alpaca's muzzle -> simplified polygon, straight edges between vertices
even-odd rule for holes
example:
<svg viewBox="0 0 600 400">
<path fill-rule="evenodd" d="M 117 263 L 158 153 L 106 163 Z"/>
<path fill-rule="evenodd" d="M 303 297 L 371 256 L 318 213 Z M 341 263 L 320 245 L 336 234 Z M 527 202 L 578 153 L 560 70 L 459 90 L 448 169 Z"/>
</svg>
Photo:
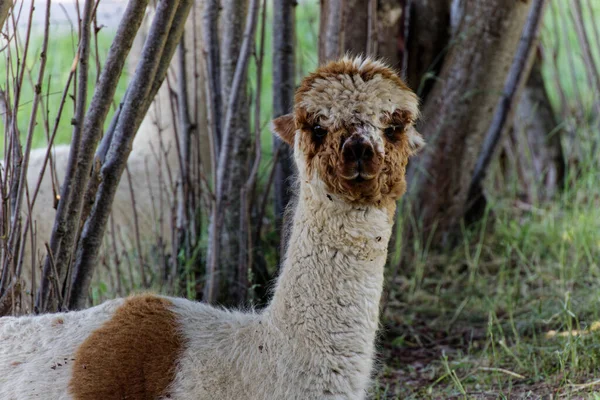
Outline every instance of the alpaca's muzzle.
<svg viewBox="0 0 600 400">
<path fill-rule="evenodd" d="M 340 175 L 347 180 L 354 180 L 359 181 L 370 180 L 375 178 L 380 169 L 381 163 L 374 147 L 371 141 L 366 135 L 356 132 L 344 141 L 341 152 L 342 154 L 342 162 L 340 166 Z"/>
</svg>

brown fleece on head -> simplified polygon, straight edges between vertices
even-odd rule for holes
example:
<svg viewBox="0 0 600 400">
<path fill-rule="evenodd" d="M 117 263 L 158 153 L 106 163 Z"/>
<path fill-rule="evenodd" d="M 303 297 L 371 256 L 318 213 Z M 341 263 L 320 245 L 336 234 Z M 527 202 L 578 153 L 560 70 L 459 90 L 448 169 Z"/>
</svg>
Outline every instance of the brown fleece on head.
<svg viewBox="0 0 600 400">
<path fill-rule="evenodd" d="M 414 100 L 414 95 L 397 75 L 390 69 L 379 63 L 364 63 L 359 67 L 349 59 L 339 61 L 329 63 L 304 79 L 296 94 L 295 129 L 300 130 L 299 149 L 305 157 L 308 176 L 313 176 L 313 171 L 325 183 L 329 191 L 342 197 L 345 201 L 355 204 L 370 204 L 393 209 L 395 202 L 406 191 L 405 173 L 408 159 L 419 150 L 422 140 L 413 127 L 417 115 L 399 106 L 391 112 L 367 103 L 369 116 L 354 112 L 353 121 L 336 120 L 333 124 L 321 121 L 321 116 L 309 112 L 298 104 L 306 104 L 306 98 L 322 95 L 314 92 L 314 84 L 325 80 L 332 83 L 333 92 L 333 82 L 358 75 L 365 83 L 376 77 L 383 79 L 388 90 L 402 96 L 406 93 L 407 102 Z M 373 180 L 347 180 L 342 177 L 345 166 L 342 151 L 343 144 L 362 122 L 369 129 L 375 129 L 383 139 L 384 152 L 376 151 L 374 157 L 363 169 L 378 172 Z M 315 134 L 315 126 L 327 129 L 327 134 Z M 341 98 L 348 98 L 347 88 L 340 94 Z M 372 115 L 378 115 L 377 123 L 373 126 Z M 312 103 L 324 101 L 318 97 Z M 289 125 L 285 131 L 291 130 Z M 333 107 L 337 106 L 334 99 Z M 411 140 L 408 135 L 413 135 Z M 417 144 L 414 139 L 419 139 Z"/>
<path fill-rule="evenodd" d="M 113 399 L 144 400 L 158 399 L 168 395 L 168 389 L 175 377 L 176 364 L 183 349 L 183 339 L 178 330 L 178 320 L 171 310 L 172 304 L 169 300 L 150 295 L 143 295 L 130 298 L 120 307 L 116 311 L 113 317 L 88 337 L 77 350 L 73 367 L 73 373 L 70 383 L 70 392 L 75 400 L 101 400 Z"/>
<path fill-rule="evenodd" d="M 408 87 L 396 73 L 391 69 L 381 64 L 375 63 L 366 64 L 364 67 L 359 69 L 351 59 L 343 59 L 336 61 L 332 61 L 325 65 L 320 67 L 313 73 L 304 78 L 295 95 L 295 102 L 298 103 L 301 101 L 304 94 L 311 90 L 313 83 L 319 79 L 335 78 L 340 75 L 359 75 L 363 81 L 368 81 L 372 79 L 377 75 L 381 75 L 385 79 L 389 80 L 403 90 L 410 91 Z"/>
</svg>

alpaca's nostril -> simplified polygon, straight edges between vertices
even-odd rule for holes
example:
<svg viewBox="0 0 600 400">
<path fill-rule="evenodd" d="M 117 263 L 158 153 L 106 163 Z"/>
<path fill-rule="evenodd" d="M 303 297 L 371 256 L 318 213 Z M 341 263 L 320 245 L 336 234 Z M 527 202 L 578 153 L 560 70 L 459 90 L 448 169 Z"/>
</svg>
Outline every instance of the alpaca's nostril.
<svg viewBox="0 0 600 400">
<path fill-rule="evenodd" d="M 371 160 L 374 155 L 374 151 L 372 145 L 367 141 L 360 138 L 357 139 L 351 138 L 344 145 L 342 150 L 342 154 L 346 162 L 367 161 Z"/>
<path fill-rule="evenodd" d="M 363 147 L 361 159 L 365 161 L 368 161 L 372 159 L 374 155 L 374 153 L 372 145 L 370 143 L 366 143 Z"/>
</svg>

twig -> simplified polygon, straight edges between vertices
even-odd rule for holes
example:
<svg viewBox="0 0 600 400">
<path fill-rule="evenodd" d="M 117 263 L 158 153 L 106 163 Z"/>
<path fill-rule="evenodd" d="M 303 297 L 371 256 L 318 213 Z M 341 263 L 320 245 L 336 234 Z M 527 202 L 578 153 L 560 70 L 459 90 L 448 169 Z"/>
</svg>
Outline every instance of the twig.
<svg viewBox="0 0 600 400">
<path fill-rule="evenodd" d="M 245 77 L 252 44 L 253 44 L 259 6 L 258 0 L 251 0 L 246 22 L 243 40 L 238 58 L 225 114 L 224 128 L 216 175 L 216 201 L 213 207 L 209 232 L 210 245 L 207 260 L 205 291 L 203 295 L 204 300 L 211 303 L 216 300 L 218 293 L 219 277 L 217 273 L 217 265 L 219 258 L 219 250 L 220 230 L 223 218 L 224 196 L 225 190 L 230 184 L 230 166 L 228 165 L 229 157 L 232 152 L 232 122 L 234 113 Z"/>
<path fill-rule="evenodd" d="M 66 175 L 61 192 L 61 198 L 50 240 L 50 247 L 54 256 L 59 265 L 57 279 L 63 281 L 66 270 L 62 268 L 71 256 L 77 231 L 76 227 L 79 222 L 79 215 L 78 206 L 82 202 L 77 200 L 84 194 L 77 191 L 84 188 L 78 187 L 76 179 L 80 146 L 84 130 L 84 120 L 87 101 L 88 65 L 90 49 L 90 30 L 93 8 L 93 0 L 86 0 L 84 6 L 84 12 L 80 27 L 80 39 L 78 51 L 79 57 L 78 84 L 74 119 L 72 120 L 73 130 Z M 40 285 L 39 295 L 36 301 L 36 305 L 40 312 L 45 312 L 49 306 L 49 281 L 48 277 L 51 267 L 49 254 L 45 263 Z M 56 304 L 51 307 L 56 310 Z"/>
<path fill-rule="evenodd" d="M 572 384 L 568 385 L 572 388 L 573 391 L 578 391 L 587 389 L 594 386 L 600 385 L 600 379 L 583 384 Z"/>
<path fill-rule="evenodd" d="M 147 288 L 148 285 L 145 273 L 145 265 L 142 251 L 138 218 L 138 215 L 133 187 L 131 174 L 127 165 L 125 170 L 126 170 L 131 199 L 133 216 L 134 226 L 134 231 L 139 263 L 141 282 L 142 280 L 142 287 Z M 131 283 L 133 284 L 133 279 Z"/>
<path fill-rule="evenodd" d="M 192 4 L 192 0 L 159 2 L 154 20 L 142 53 L 142 57 L 128 90 L 128 95 L 123 105 L 111 145 L 101 171 L 102 181 L 98 189 L 94 205 L 85 225 L 78 245 L 74 271 L 72 295 L 70 305 L 72 309 L 79 309 L 85 306 L 88 289 L 110 211 L 120 178 L 125 168 L 133 139 L 138 128 L 166 74 L 167 68 L 161 68 L 168 65 L 181 38 L 186 19 Z"/>
<path fill-rule="evenodd" d="M 495 372 L 500 372 L 516 378 L 524 380 L 526 377 L 517 373 L 511 371 L 506 369 L 501 368 L 489 367 L 479 367 L 478 369 L 482 371 Z"/>
<path fill-rule="evenodd" d="M 20 168 L 18 179 L 17 195 L 14 208 L 12 225 L 8 242 L 9 249 L 22 255 L 22 251 L 18 252 L 18 248 L 15 241 L 21 233 L 16 229 L 17 223 L 20 219 L 23 196 L 27 184 L 26 179 L 31 149 L 34 130 L 36 124 L 38 107 L 42 97 L 41 90 L 44 77 L 49 37 L 50 3 L 47 3 L 44 27 L 44 36 L 37 82 L 35 86 L 35 93 L 28 128 L 25 151 Z M 19 265 L 23 260 L 18 256 L 17 263 L 17 270 L 20 270 Z M 4 269 L 8 268 L 9 256 L 4 262 Z M 27 244 L 24 237 L 20 242 L 23 247 Z M 0 295 L 2 294 L 1 289 L 3 285 L 0 283 Z M 24 73 L 24 68 L 21 72 Z"/>
<path fill-rule="evenodd" d="M 9 263 L 14 267 L 14 255 L 17 250 L 19 245 L 18 240 L 20 236 L 20 227 L 21 217 L 20 212 L 22 193 L 19 189 L 23 158 L 20 134 L 17 124 L 17 117 L 21 93 L 26 66 L 31 33 L 34 7 L 33 1 L 30 6 L 24 50 L 23 51 L 23 60 L 20 59 L 19 52 L 17 29 L 13 13 L 13 22 L 15 33 L 15 48 L 17 60 L 17 66 L 21 66 L 14 81 L 15 83 L 14 94 L 14 104 L 12 108 L 11 125 L 9 130 L 10 142 L 7 152 L 12 159 L 9 158 L 6 167 L 8 171 L 12 169 L 11 179 L 9 183 L 11 187 L 9 192 L 10 202 L 11 228 L 10 226 L 7 248 L 3 262 L 2 273 L 0 277 L 0 297 L 2 294 L 2 289 L 6 286 L 8 277 Z M 9 52 L 8 58 L 10 61 L 11 57 Z"/>
</svg>

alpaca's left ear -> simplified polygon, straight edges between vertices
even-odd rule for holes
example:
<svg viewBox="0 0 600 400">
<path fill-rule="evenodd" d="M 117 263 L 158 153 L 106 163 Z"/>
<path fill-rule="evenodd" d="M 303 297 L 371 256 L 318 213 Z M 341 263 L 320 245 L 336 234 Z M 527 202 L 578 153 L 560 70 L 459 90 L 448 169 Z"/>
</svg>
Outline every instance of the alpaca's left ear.
<svg viewBox="0 0 600 400">
<path fill-rule="evenodd" d="M 424 139 L 420 133 L 412 126 L 408 130 L 407 135 L 408 133 L 408 140 L 410 151 L 410 155 L 414 155 L 421 151 L 424 147 L 426 143 Z"/>
<path fill-rule="evenodd" d="M 289 145 L 293 147 L 294 146 L 295 130 L 296 132 L 294 118 L 293 114 L 287 114 L 277 118 L 273 120 L 271 124 L 271 128 L 272 132 L 276 134 L 285 142 Z"/>
</svg>

